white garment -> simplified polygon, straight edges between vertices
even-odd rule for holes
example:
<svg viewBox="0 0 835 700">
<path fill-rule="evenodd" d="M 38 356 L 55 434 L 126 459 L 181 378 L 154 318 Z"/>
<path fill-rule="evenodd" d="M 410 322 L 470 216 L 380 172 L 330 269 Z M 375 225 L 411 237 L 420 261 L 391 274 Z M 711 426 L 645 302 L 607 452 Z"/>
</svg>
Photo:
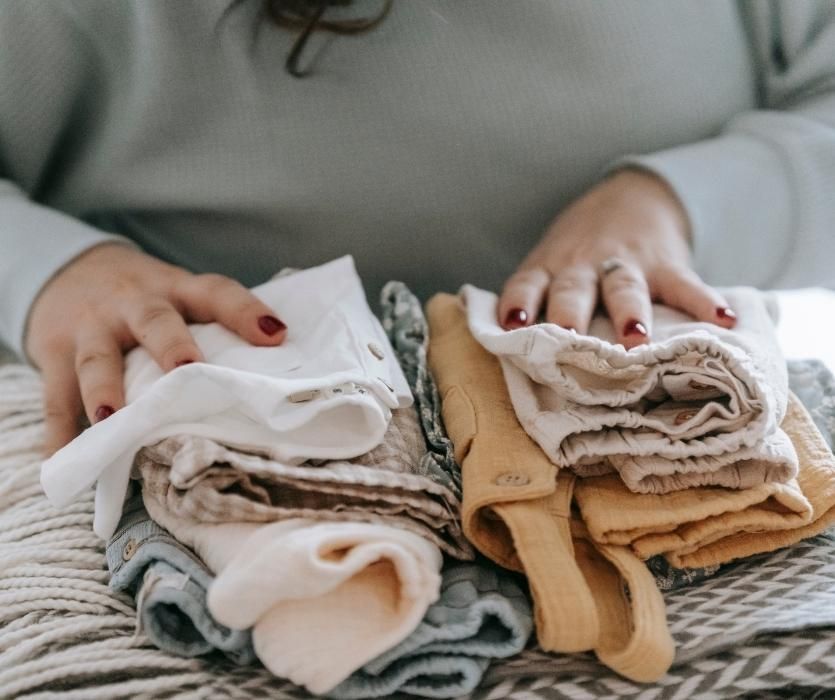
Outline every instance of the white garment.
<svg viewBox="0 0 835 700">
<path fill-rule="evenodd" d="M 555 464 L 587 476 L 617 469 L 630 489 L 641 492 L 662 492 L 700 485 L 720 485 L 739 489 L 770 481 L 786 482 L 797 474 L 797 456 L 787 435 L 778 427 L 786 412 L 788 384 L 785 365 L 776 337 L 768 297 L 751 288 L 735 288 L 723 291 L 739 318 L 734 331 L 698 321 L 666 306 L 653 306 L 652 343 L 629 350 L 615 343 L 616 335 L 608 316 L 593 319 L 588 335 L 579 335 L 547 322 L 512 331 L 502 330 L 496 319 L 497 296 L 468 285 L 462 288 L 470 330 L 482 346 L 499 357 L 514 408 L 521 424 Z"/>
<path fill-rule="evenodd" d="M 442 556 L 438 547 L 421 537 L 401 529 L 379 524 L 294 519 L 267 524 L 237 523 L 203 523 L 174 515 L 154 496 L 143 491 L 143 500 L 151 517 L 185 545 L 194 549 L 216 576 L 206 599 L 214 619 L 233 629 L 252 629 L 256 655 L 273 674 L 308 688 L 312 693 L 325 693 L 377 656 L 397 645 L 416 628 L 440 593 Z"/>
<path fill-rule="evenodd" d="M 307 459 L 345 459 L 364 454 L 381 443 L 394 408 L 409 406 L 413 398 L 384 331 L 370 309 L 350 255 L 318 267 L 277 278 L 252 290 L 288 325 L 286 340 L 278 347 L 254 347 L 217 323 L 192 325 L 190 329 L 206 361 L 187 365 L 165 374 L 144 348 L 135 349 L 126 357 L 125 392 L 127 405 L 104 421 L 94 425 L 44 463 L 40 480 L 49 499 L 57 507 L 65 506 L 98 480 L 94 531 L 106 540 L 117 527 L 135 452 L 174 434 L 198 435 L 286 462 L 299 463 Z"/>
</svg>

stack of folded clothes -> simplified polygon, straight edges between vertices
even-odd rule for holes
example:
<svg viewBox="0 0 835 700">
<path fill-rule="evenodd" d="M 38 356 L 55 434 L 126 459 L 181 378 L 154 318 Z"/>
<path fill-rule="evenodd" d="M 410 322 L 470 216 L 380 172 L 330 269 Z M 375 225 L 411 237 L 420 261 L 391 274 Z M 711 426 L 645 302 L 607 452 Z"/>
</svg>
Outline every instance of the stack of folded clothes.
<svg viewBox="0 0 835 700">
<path fill-rule="evenodd" d="M 399 284 L 386 289 L 386 330 L 372 314 L 350 257 L 315 268 L 282 276 L 254 290 L 288 324 L 288 337 L 280 347 L 254 348 L 215 323 L 191 328 L 207 362 L 183 366 L 164 376 L 144 349 L 133 350 L 126 359 L 126 407 L 92 427 L 44 464 L 41 483 L 53 503 L 65 505 L 96 482 L 96 533 L 109 540 L 108 559 L 114 588 L 136 594 L 139 624 L 157 645 L 182 655 L 198 655 L 217 650 L 243 664 L 257 657 L 269 670 L 313 691 L 346 698 L 381 696 L 399 689 L 435 697 L 457 696 L 475 687 L 491 660 L 520 652 L 534 627 L 529 604 L 517 581 L 486 563 L 454 564 L 475 557 L 460 526 L 461 472 L 438 438 L 440 404 L 426 369 L 426 327 L 418 302 Z M 451 560 L 442 572 L 443 554 Z"/>
<path fill-rule="evenodd" d="M 535 604 L 538 639 L 543 649 L 564 652 L 593 650 L 604 664 L 634 681 L 656 681 L 674 661 L 674 642 L 666 623 L 664 601 L 644 560 L 663 555 L 669 568 L 704 567 L 709 572 L 732 560 L 778 549 L 816 535 L 835 522 L 835 462 L 817 427 L 798 400 L 789 394 L 785 363 L 778 348 L 767 297 L 746 288 L 725 291 L 740 320 L 734 332 L 696 322 L 668 308 L 655 307 L 653 343 L 628 351 L 615 343 L 612 325 L 603 317 L 595 319 L 587 337 L 545 323 L 505 333 L 496 322 L 496 295 L 465 286 L 460 296 L 438 295 L 427 306 L 431 332 L 430 364 L 441 389 L 445 421 L 464 472 L 463 520 L 465 533 L 478 549 L 498 563 L 527 575 Z"/>
<path fill-rule="evenodd" d="M 288 324 L 288 336 L 279 348 L 255 348 L 214 323 L 191 327 L 206 360 L 164 374 L 141 347 L 126 358 L 126 407 L 89 429 L 44 464 L 41 483 L 53 504 L 65 505 L 96 484 L 95 531 L 106 540 L 112 588 L 135 596 L 138 627 L 160 648 L 185 657 L 221 653 L 239 665 L 256 662 L 314 693 L 347 700 L 407 693 L 440 699 L 472 693 L 486 674 L 495 698 L 517 678 L 549 673 L 555 691 L 569 697 L 604 694 L 616 686 L 637 693 L 646 681 L 683 693 L 738 687 L 736 679 L 701 660 L 737 662 L 750 652 L 763 660 L 757 678 L 773 673 L 774 638 L 831 622 L 813 611 L 835 593 L 820 573 L 831 568 L 830 541 L 816 536 L 835 521 L 835 459 L 826 441 L 835 433 L 832 377 L 812 362 L 790 368 L 792 384 L 812 416 L 789 390 L 786 367 L 776 342 L 768 297 L 744 288 L 725 293 L 740 317 L 734 332 L 695 322 L 667 308 L 655 308 L 653 344 L 628 351 L 615 344 L 611 325 L 601 316 L 584 337 L 547 323 L 505 333 L 495 322 L 496 296 L 471 287 L 430 300 L 425 318 L 420 304 L 403 284 L 392 282 L 382 292 L 382 324 L 372 315 L 350 257 L 315 268 L 284 274 L 254 290 Z M 765 596 L 790 544 L 798 554 L 781 585 L 791 589 L 802 567 L 811 603 L 798 609 L 797 595 L 779 594 L 767 604 L 743 598 L 752 583 Z M 623 681 L 582 656 L 548 653 L 591 651 Z M 761 644 L 728 649 L 728 643 L 762 633 Z M 750 561 L 762 571 L 754 580 L 734 561 Z M 806 659 L 815 640 L 793 647 Z M 524 649 L 535 627 L 538 646 Z"/>
</svg>

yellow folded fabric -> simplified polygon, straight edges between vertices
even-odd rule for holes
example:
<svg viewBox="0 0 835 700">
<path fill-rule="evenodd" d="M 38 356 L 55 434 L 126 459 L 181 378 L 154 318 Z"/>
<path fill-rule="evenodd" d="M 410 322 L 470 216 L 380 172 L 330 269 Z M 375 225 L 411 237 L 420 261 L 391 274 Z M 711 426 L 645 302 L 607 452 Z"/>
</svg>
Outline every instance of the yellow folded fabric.
<svg viewBox="0 0 835 700">
<path fill-rule="evenodd" d="M 534 600 L 538 641 L 545 650 L 567 652 L 594 649 L 602 663 L 632 680 L 647 682 L 659 679 L 673 662 L 674 646 L 666 624 L 664 602 L 647 568 L 628 547 L 595 543 L 570 509 L 576 477 L 567 471 L 558 474 L 554 465 L 518 424 L 498 361 L 471 337 L 464 312 L 455 296 L 437 294 L 426 307 L 430 330 L 429 363 L 440 390 L 444 420 L 463 473 L 462 517 L 465 534 L 481 552 L 503 566 L 526 573 Z"/>
<path fill-rule="evenodd" d="M 675 567 L 703 567 L 773 550 L 819 533 L 835 520 L 835 460 L 812 420 L 796 397 L 791 396 L 782 428 L 789 435 L 798 453 L 800 468 L 798 479 L 785 484 L 767 483 L 750 489 L 736 490 L 714 487 L 702 487 L 664 494 L 639 494 L 631 492 L 615 474 L 579 480 L 575 490 L 575 498 L 592 538 L 602 543 L 629 545 L 642 559 L 661 554 Z"/>
</svg>

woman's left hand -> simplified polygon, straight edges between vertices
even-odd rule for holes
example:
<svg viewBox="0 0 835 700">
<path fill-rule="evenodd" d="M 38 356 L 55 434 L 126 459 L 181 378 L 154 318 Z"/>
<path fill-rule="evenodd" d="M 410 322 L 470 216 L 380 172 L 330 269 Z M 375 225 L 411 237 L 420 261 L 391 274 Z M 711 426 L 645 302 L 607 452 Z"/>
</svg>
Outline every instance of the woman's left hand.
<svg viewBox="0 0 835 700">
<path fill-rule="evenodd" d="M 652 333 L 651 302 L 659 302 L 681 310 L 698 319 L 729 328 L 735 324 L 736 316 L 721 295 L 703 282 L 691 267 L 687 217 L 677 197 L 662 180 L 649 173 L 636 170 L 622 170 L 604 180 L 564 210 L 549 227 L 542 239 L 505 284 L 498 308 L 499 322 L 506 330 L 534 324 L 543 311 L 545 320 L 585 334 L 598 302 L 602 302 L 613 322 L 620 341 L 627 349 L 649 341 Z"/>
</svg>

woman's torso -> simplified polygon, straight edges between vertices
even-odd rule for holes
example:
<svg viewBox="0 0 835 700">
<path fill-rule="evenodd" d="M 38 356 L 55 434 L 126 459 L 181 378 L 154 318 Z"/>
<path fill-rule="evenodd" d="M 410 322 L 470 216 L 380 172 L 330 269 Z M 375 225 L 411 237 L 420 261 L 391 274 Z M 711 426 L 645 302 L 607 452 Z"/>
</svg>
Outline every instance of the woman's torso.
<svg viewBox="0 0 835 700">
<path fill-rule="evenodd" d="M 641 2 L 566 0 L 397 0 L 389 17 L 375 30 L 354 38 L 316 34 L 304 55 L 315 58 L 312 76 L 294 80 L 282 67 L 295 35 L 269 24 L 258 0 L 246 0 L 228 11 L 229 0 L 153 0 L 132 3 L 91 0 L 62 0 L 50 20 L 74 23 L 93 71 L 83 113 L 61 136 L 48 172 L 31 164 L 21 168 L 23 184 L 38 200 L 135 240 L 149 252 L 195 270 L 213 270 L 255 285 L 283 266 L 306 267 L 351 252 L 371 291 L 387 279 L 400 278 L 423 295 L 439 289 L 453 290 L 464 281 L 495 289 L 529 250 L 558 210 L 589 187 L 610 163 L 625 154 L 653 151 L 714 135 L 731 116 L 755 104 L 755 80 L 744 29 L 735 4 L 723 1 L 647 0 Z M 30 157 L 13 124 L 0 133 L 10 163 Z M 356 14 L 373 14 L 379 2 L 357 0 Z"/>
</svg>

